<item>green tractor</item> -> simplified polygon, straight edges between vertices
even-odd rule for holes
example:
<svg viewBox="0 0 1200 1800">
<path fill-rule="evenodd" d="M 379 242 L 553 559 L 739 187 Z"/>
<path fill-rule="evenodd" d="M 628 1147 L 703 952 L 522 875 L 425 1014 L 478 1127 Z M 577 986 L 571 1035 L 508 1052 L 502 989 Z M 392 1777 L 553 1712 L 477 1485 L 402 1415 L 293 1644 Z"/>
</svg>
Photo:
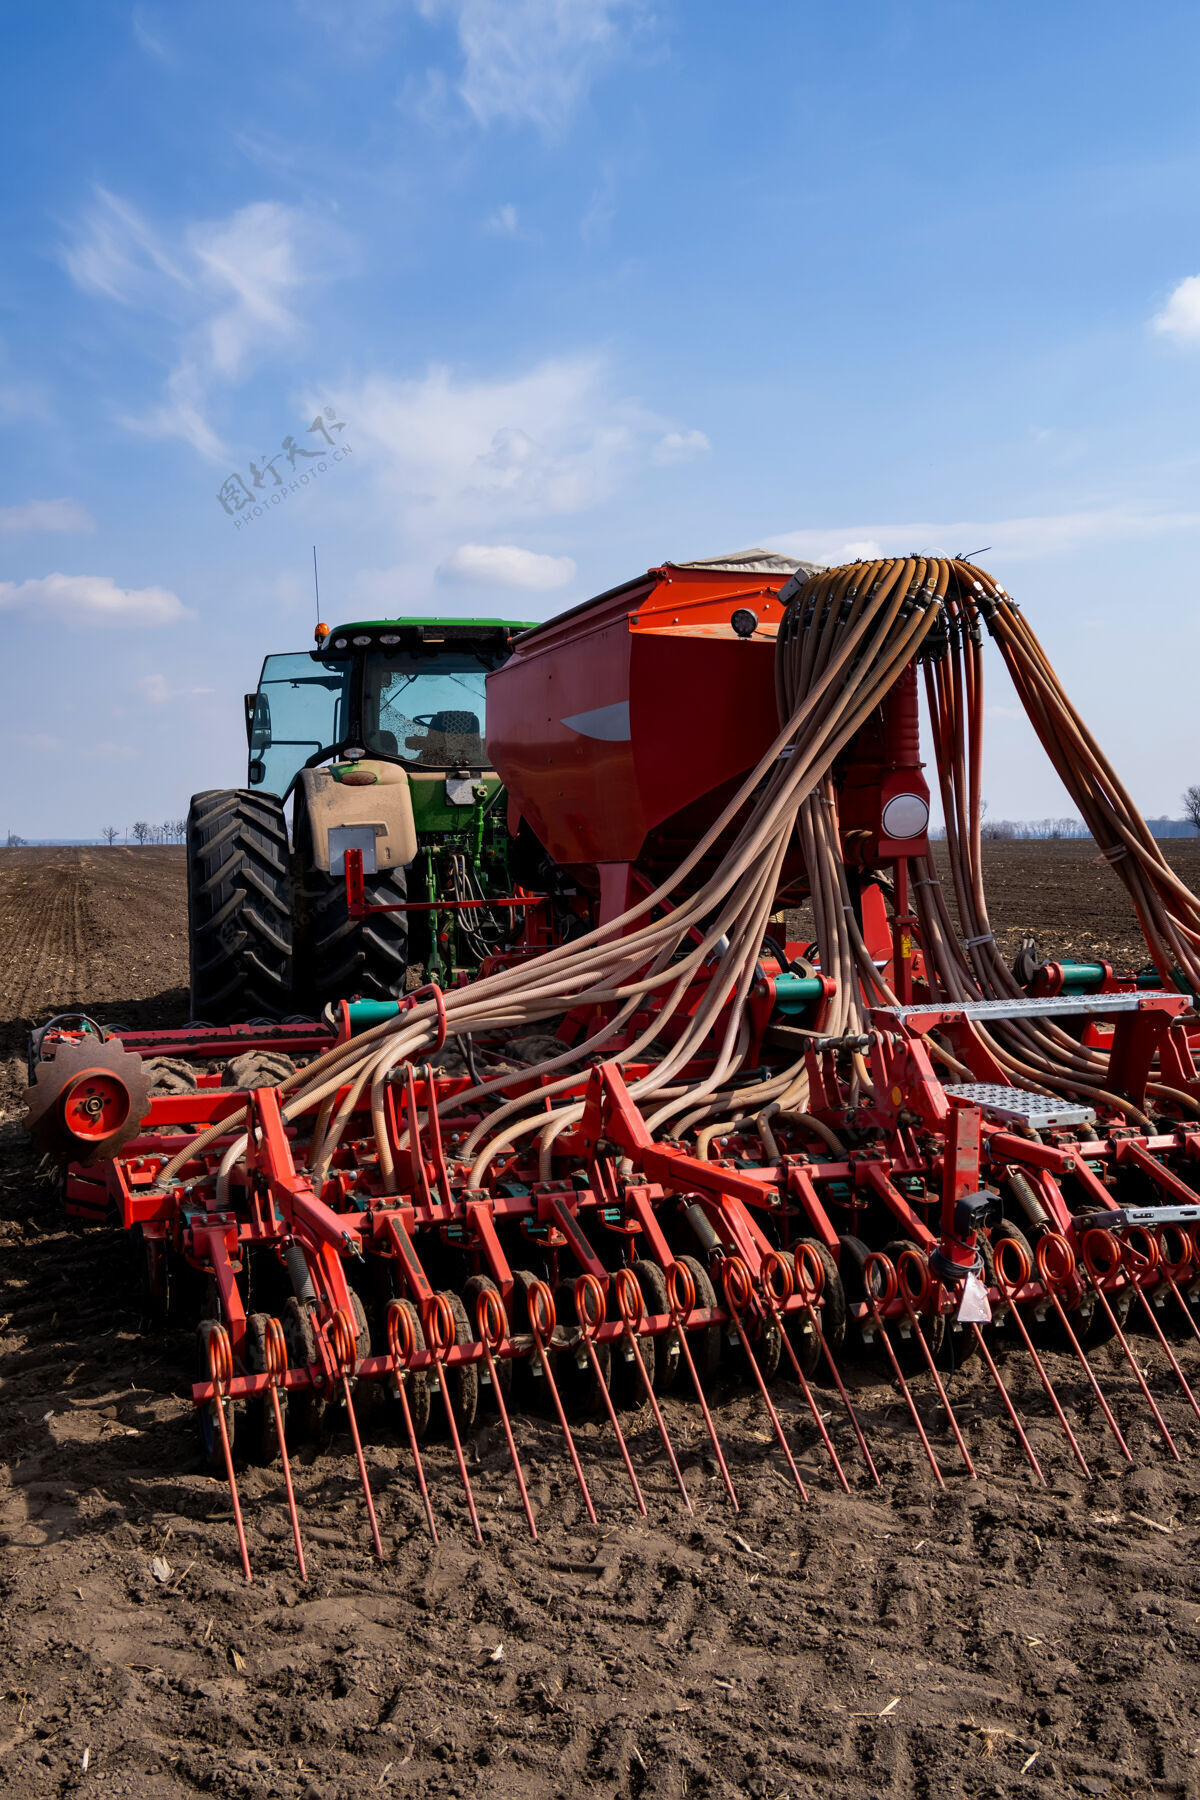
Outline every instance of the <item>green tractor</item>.
<svg viewBox="0 0 1200 1800">
<path fill-rule="evenodd" d="M 192 798 L 187 831 L 189 954 L 192 1015 L 215 1024 L 320 1012 L 328 1003 L 355 996 L 386 999 L 403 994 L 410 961 L 442 983 L 504 945 L 520 925 L 520 912 L 488 908 L 375 913 L 353 919 L 346 904 L 345 850 L 361 851 L 367 904 L 390 905 L 486 899 L 512 893 L 504 789 L 488 761 L 485 737 L 485 677 L 505 661 L 521 621 L 411 618 L 318 627 L 316 650 L 267 656 L 256 692 L 245 699 L 249 758 L 246 788 L 203 792 Z"/>
</svg>

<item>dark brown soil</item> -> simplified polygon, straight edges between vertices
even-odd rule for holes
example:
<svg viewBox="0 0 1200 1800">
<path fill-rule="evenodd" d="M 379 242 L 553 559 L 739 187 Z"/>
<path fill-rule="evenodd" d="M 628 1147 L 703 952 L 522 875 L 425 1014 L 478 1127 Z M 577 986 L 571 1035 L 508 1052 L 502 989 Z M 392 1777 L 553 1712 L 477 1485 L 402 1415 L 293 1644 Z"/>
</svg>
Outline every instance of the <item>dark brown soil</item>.
<svg viewBox="0 0 1200 1800">
<path fill-rule="evenodd" d="M 118 1234 L 65 1225 L 50 1180 L 35 1167 L 17 1121 L 24 1028 L 50 1010 L 81 1003 L 132 1024 L 181 1017 L 186 1003 L 182 863 L 176 850 L 0 853 L 6 1125 L 0 1125 L 0 1426 L 0 1582 L 0 1764 L 5 1794 L 328 1796 L 402 1795 L 756 1797 L 1200 1796 L 1200 1427 L 1147 1339 L 1135 1339 L 1184 1460 L 1171 1462 L 1111 1345 L 1094 1358 L 1138 1460 L 1126 1471 L 1075 1368 L 1049 1358 L 1096 1477 L 1077 1474 L 1025 1357 L 998 1352 L 1050 1481 L 1036 1488 L 977 1361 L 953 1378 L 953 1398 L 979 1464 L 979 1482 L 966 1480 L 922 1381 L 915 1384 L 947 1478 L 939 1495 L 902 1406 L 873 1366 L 848 1369 L 884 1484 L 870 1487 L 824 1387 L 854 1492 L 839 1491 L 790 1382 L 774 1393 L 813 1498 L 801 1504 L 748 1387 L 714 1384 L 715 1411 L 744 1510 L 728 1511 L 695 1404 L 676 1396 L 665 1411 L 697 1508 L 684 1515 L 643 1415 L 628 1419 L 649 1513 L 638 1519 L 608 1432 L 582 1425 L 579 1440 L 601 1523 L 589 1526 L 549 1420 L 523 1412 L 517 1430 L 539 1518 L 540 1542 L 529 1542 L 496 1428 L 480 1430 L 468 1446 L 487 1542 L 473 1543 L 447 1444 L 430 1441 L 426 1461 L 443 1534 L 440 1549 L 427 1542 L 406 1453 L 389 1419 L 372 1421 L 366 1450 L 389 1560 L 374 1566 L 347 1433 L 295 1465 L 312 1579 L 298 1583 L 277 1473 L 252 1467 L 241 1478 L 256 1581 L 241 1582 L 225 1485 L 201 1471 L 186 1391 L 191 1340 L 143 1327 Z M 1047 950 L 1132 946 L 1108 877 L 1076 846 L 1000 846 L 991 859 L 999 929 L 1039 928 Z M 1200 1372 L 1196 1341 L 1178 1346 L 1188 1372 Z"/>
</svg>

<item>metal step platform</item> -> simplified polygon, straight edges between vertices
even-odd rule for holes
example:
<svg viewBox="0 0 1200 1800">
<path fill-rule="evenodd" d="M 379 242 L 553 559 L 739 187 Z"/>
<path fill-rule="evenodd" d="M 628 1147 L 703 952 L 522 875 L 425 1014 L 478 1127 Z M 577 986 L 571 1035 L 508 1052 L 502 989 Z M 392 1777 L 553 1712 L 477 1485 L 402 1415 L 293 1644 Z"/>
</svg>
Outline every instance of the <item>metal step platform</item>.
<svg viewBox="0 0 1200 1800">
<path fill-rule="evenodd" d="M 944 1092 L 949 1096 L 972 1102 L 992 1117 L 1008 1123 L 1017 1123 L 1041 1130 L 1094 1123 L 1097 1115 L 1092 1108 L 1081 1103 L 1016 1087 L 984 1082 L 943 1083 Z"/>
</svg>

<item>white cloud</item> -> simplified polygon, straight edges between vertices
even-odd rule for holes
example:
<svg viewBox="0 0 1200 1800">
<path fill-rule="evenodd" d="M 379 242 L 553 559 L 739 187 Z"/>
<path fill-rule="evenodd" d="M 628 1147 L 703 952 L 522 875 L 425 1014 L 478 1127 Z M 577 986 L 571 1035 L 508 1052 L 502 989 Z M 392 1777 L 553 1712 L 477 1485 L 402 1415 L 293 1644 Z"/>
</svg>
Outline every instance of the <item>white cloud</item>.
<svg viewBox="0 0 1200 1800">
<path fill-rule="evenodd" d="M 516 519 L 564 514 L 592 506 L 607 496 L 621 471 L 649 456 L 649 447 L 667 425 L 633 401 L 614 397 L 608 370 L 598 357 L 584 355 L 545 361 L 525 373 L 499 378 L 461 378 L 445 367 L 433 367 L 421 378 L 403 380 L 373 375 L 354 390 L 339 394 L 344 416 L 354 421 L 356 450 L 361 441 L 390 514 L 446 554 L 466 532 Z"/>
<path fill-rule="evenodd" d="M 86 508 L 76 501 L 66 498 L 40 501 L 36 500 L 8 507 L 0 507 L 0 532 L 38 531 L 70 533 L 92 531 L 95 527 L 94 520 Z"/>
<path fill-rule="evenodd" d="M 427 19 L 449 17 L 454 23 L 465 64 L 458 91 L 480 124 L 531 122 L 550 134 L 562 129 L 590 83 L 626 48 L 621 26 L 639 21 L 643 0 L 418 0 L 419 9 Z"/>
<path fill-rule="evenodd" d="M 138 46 L 153 58 L 169 65 L 173 64 L 174 59 L 162 38 L 146 19 L 146 8 L 135 6 L 131 15 L 130 24 L 133 37 Z"/>
<path fill-rule="evenodd" d="M 199 454 L 212 461 L 224 459 L 224 446 L 204 415 L 207 393 L 205 381 L 194 363 L 186 362 L 176 367 L 166 381 L 164 401 L 143 415 L 121 415 L 118 422 L 133 433 L 155 439 L 178 438 L 190 444 Z"/>
<path fill-rule="evenodd" d="M 502 205 L 485 221 L 484 230 L 490 234 L 515 237 L 519 232 L 518 214 L 516 206 L 510 202 Z"/>
<path fill-rule="evenodd" d="M 1088 544 L 1157 537 L 1200 529 L 1200 513 L 1141 512 L 1130 508 L 1113 508 L 994 521 L 868 525 L 794 531 L 766 539 L 767 547 L 808 560 L 830 564 L 858 559 L 917 553 L 942 555 L 985 554 L 989 562 L 1029 560 L 1066 553 Z"/>
<path fill-rule="evenodd" d="M 1171 294 L 1163 308 L 1152 320 L 1153 330 L 1183 343 L 1200 343 L 1200 276 L 1192 276 L 1181 281 Z"/>
<path fill-rule="evenodd" d="M 303 329 L 295 306 L 320 261 L 311 220 L 298 209 L 273 202 L 253 202 L 222 220 L 192 223 L 170 243 L 127 202 L 100 187 L 61 257 L 78 287 L 165 321 L 179 334 L 179 352 L 161 403 L 142 416 L 121 419 L 128 428 L 155 438 L 179 437 L 212 461 L 225 455 L 219 438 L 206 416 L 213 385 L 240 381 L 258 361 L 295 343 Z M 344 253 L 344 240 L 326 231 L 324 255 Z"/>
<path fill-rule="evenodd" d="M 271 202 L 258 202 L 241 209 L 223 222 L 194 226 L 188 233 L 188 245 L 201 271 L 204 285 L 219 307 L 204 327 L 211 368 L 224 379 L 237 379 L 250 352 L 296 337 L 300 325 L 289 303 L 307 281 L 299 262 L 298 241 L 305 228 L 296 210 Z"/>
<path fill-rule="evenodd" d="M 97 185 L 93 201 L 74 233 L 73 241 L 62 248 L 61 255 L 68 272 L 79 287 L 131 306 L 151 304 L 164 285 L 187 289 L 192 285 L 188 272 L 170 254 L 155 231 L 128 202 Z"/>
<path fill-rule="evenodd" d="M 21 610 L 63 623 L 127 626 L 155 626 L 171 624 L 193 616 L 173 592 L 164 588 L 122 589 L 108 576 L 71 576 L 57 573 L 19 583 L 0 582 L 0 610 Z"/>
<path fill-rule="evenodd" d="M 483 583 L 534 592 L 548 591 L 564 587 L 576 575 L 576 565 L 569 556 L 557 557 L 509 545 L 463 544 L 440 567 L 439 574 L 448 579 Z"/>
<path fill-rule="evenodd" d="M 178 687 L 173 685 L 166 676 L 160 673 L 152 673 L 138 679 L 137 690 L 144 701 L 151 705 L 158 706 L 189 699 L 196 696 L 207 696 L 215 691 L 208 687 Z"/>
<path fill-rule="evenodd" d="M 652 452 L 653 461 L 658 464 L 668 464 L 688 460 L 711 450 L 710 441 L 704 433 L 696 428 L 688 431 L 670 431 L 659 439 Z"/>
</svg>

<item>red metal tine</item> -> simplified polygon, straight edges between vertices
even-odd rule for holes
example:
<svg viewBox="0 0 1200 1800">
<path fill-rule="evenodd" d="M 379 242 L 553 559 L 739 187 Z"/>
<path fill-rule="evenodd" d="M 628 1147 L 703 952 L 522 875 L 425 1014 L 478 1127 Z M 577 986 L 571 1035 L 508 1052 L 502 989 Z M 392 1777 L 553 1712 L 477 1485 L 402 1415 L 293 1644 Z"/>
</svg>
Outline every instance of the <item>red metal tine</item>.
<svg viewBox="0 0 1200 1800">
<path fill-rule="evenodd" d="M 208 1337 L 208 1355 L 210 1375 L 214 1389 L 212 1405 L 221 1440 L 244 1576 L 248 1583 L 253 1580 L 243 1519 L 234 1470 L 231 1447 L 224 1411 L 224 1401 L 228 1396 L 233 1373 L 232 1350 L 228 1333 L 223 1324 L 217 1322 L 211 1326 Z"/>
<path fill-rule="evenodd" d="M 1197 1259 L 1197 1248 L 1193 1237 L 1178 1224 L 1159 1225 L 1156 1233 L 1159 1249 L 1159 1267 L 1179 1306 L 1193 1335 L 1200 1341 L 1200 1327 L 1177 1284 L 1176 1278 L 1186 1268 L 1195 1264 Z M 1172 1256 L 1168 1253 L 1172 1240 L 1183 1249 L 1180 1255 Z"/>
<path fill-rule="evenodd" d="M 1024 1244 L 1012 1238 L 999 1238 L 992 1244 L 996 1285 L 1007 1302 L 1009 1313 L 1016 1325 L 1049 1400 L 1066 1436 L 1072 1451 L 1084 1474 L 1090 1479 L 1091 1471 L 1063 1409 L 1044 1365 L 1033 1344 L 1016 1302 L 1016 1297 L 1031 1279 L 1033 1272 L 1032 1257 Z"/>
<path fill-rule="evenodd" d="M 940 1487 L 945 1488 L 944 1478 L 929 1441 L 914 1401 L 884 1326 L 875 1292 L 874 1281 L 877 1272 L 880 1279 L 880 1297 L 886 1305 L 897 1295 L 897 1280 L 895 1270 L 889 1258 L 882 1253 L 873 1253 L 868 1258 L 863 1270 L 867 1302 L 876 1326 L 877 1334 L 886 1352 L 897 1384 L 904 1397 L 914 1424 L 920 1437 L 930 1467 Z"/>
<path fill-rule="evenodd" d="M 478 1296 L 476 1312 L 478 1334 L 483 1345 L 485 1362 L 501 1419 L 523 1506 L 533 1540 L 537 1538 L 537 1528 L 513 1435 L 508 1411 L 498 1377 L 494 1355 L 508 1333 L 508 1322 L 500 1295 L 492 1289 L 482 1289 Z"/>
<path fill-rule="evenodd" d="M 694 1515 L 694 1508 L 667 1431 L 666 1425 L 643 1360 L 637 1338 L 644 1312 L 644 1303 L 640 1286 L 632 1270 L 622 1267 L 612 1277 L 617 1307 L 625 1328 L 625 1337 L 637 1363 L 644 1391 L 651 1407 L 662 1442 L 687 1510 Z"/>
<path fill-rule="evenodd" d="M 960 1428 L 940 1373 L 925 1336 L 916 1307 L 927 1304 L 932 1297 L 933 1285 L 927 1262 L 915 1252 L 905 1248 L 901 1253 L 896 1266 L 897 1290 L 921 1349 L 928 1370 L 935 1384 L 965 1466 L 972 1480 L 978 1479 L 976 1469 Z M 918 1288 L 914 1291 L 908 1279 L 911 1270 L 918 1276 Z"/>
<path fill-rule="evenodd" d="M 412 1317 L 401 1300 L 394 1300 L 389 1304 L 386 1321 L 389 1352 L 393 1366 L 397 1393 L 414 1462 L 416 1476 L 431 1537 L 435 1544 L 440 1542 L 429 1495 L 405 1384 L 415 1346 L 415 1334 Z"/>
<path fill-rule="evenodd" d="M 842 1487 L 848 1494 L 850 1490 L 844 1470 L 786 1330 L 780 1308 L 790 1297 L 793 1290 L 793 1274 L 791 1266 L 777 1252 L 771 1251 L 763 1259 L 760 1281 L 763 1303 L 772 1316 L 796 1375 L 803 1395 Z"/>
<path fill-rule="evenodd" d="M 640 1513 L 646 1517 L 645 1501 L 611 1397 L 594 1344 L 595 1327 L 604 1320 L 607 1305 L 605 1292 L 597 1278 L 589 1272 L 583 1272 L 574 1283 L 574 1298 L 582 1336 L 594 1377 L 599 1387 L 609 1419 L 612 1425 Z"/>
<path fill-rule="evenodd" d="M 918 1250 L 906 1248 L 897 1260 L 898 1283 L 902 1299 L 911 1319 L 919 1330 L 914 1305 L 925 1307 L 933 1293 L 933 1281 L 926 1259 Z M 1045 1486 L 1044 1473 L 1026 1434 L 1016 1409 L 977 1323 L 972 1323 L 971 1328 L 978 1348 L 985 1361 L 1023 1451 L 1039 1482 Z M 917 1274 L 918 1286 L 915 1290 L 908 1279 L 911 1273 Z M 935 1366 L 926 1346 L 927 1359 L 931 1367 Z"/>
<path fill-rule="evenodd" d="M 1200 1419 L 1200 1407 L 1181 1367 L 1163 1332 L 1155 1310 L 1140 1281 L 1141 1275 L 1155 1272 L 1160 1263 L 1160 1249 L 1157 1237 L 1143 1227 L 1132 1225 L 1126 1228 L 1126 1234 L 1121 1246 L 1124 1265 L 1146 1315 L 1182 1390 L 1196 1416 Z"/>
<path fill-rule="evenodd" d="M 264 1337 L 264 1358 L 270 1383 L 269 1390 L 287 1497 L 287 1501 L 301 1580 L 307 1581 L 306 1565 L 295 1498 L 279 1395 L 279 1391 L 287 1366 L 286 1344 L 281 1324 L 277 1318 L 267 1316 Z"/>
<path fill-rule="evenodd" d="M 357 1348 L 354 1328 L 346 1311 L 339 1309 L 332 1316 L 326 1334 L 341 1378 L 344 1400 L 367 1510 L 375 1553 L 381 1563 L 385 1560 L 371 1488 L 351 1393 L 350 1381 L 357 1368 Z"/>
<path fill-rule="evenodd" d="M 1121 1248 L 1111 1232 L 1102 1227 L 1092 1227 L 1084 1233 L 1081 1246 L 1083 1267 L 1089 1283 L 1105 1312 L 1118 1342 L 1140 1388 L 1166 1446 L 1175 1460 L 1183 1460 L 1156 1404 L 1101 1284 L 1103 1280 L 1120 1268 L 1122 1261 Z"/>
<path fill-rule="evenodd" d="M 810 1325 L 815 1334 L 826 1364 L 835 1383 L 845 1411 L 854 1431 L 863 1458 L 875 1484 L 882 1485 L 861 1425 L 820 1325 L 817 1306 L 824 1289 L 825 1267 L 812 1244 L 800 1244 L 794 1253 L 793 1266 L 794 1288 L 804 1303 Z"/>
<path fill-rule="evenodd" d="M 470 1516 L 477 1541 L 482 1544 L 483 1537 L 450 1396 L 448 1370 L 445 1358 L 450 1348 L 456 1341 L 456 1326 L 453 1312 L 445 1295 L 436 1292 L 426 1302 L 424 1328 L 428 1344 L 436 1363 L 439 1386 L 459 1472 L 464 1488 Z"/>
<path fill-rule="evenodd" d="M 738 1255 L 725 1258 L 722 1270 L 722 1282 L 727 1308 L 736 1322 L 740 1338 L 762 1399 L 802 1499 L 807 1503 L 809 1496 L 787 1442 L 782 1424 L 771 1400 L 756 1359 L 751 1348 L 746 1320 L 754 1302 L 753 1284 L 746 1263 Z"/>
<path fill-rule="evenodd" d="M 550 1392 L 574 1472 L 591 1522 L 598 1523 L 597 1517 L 578 1454 L 552 1372 L 545 1342 L 554 1334 L 556 1315 L 553 1297 L 547 1284 L 537 1279 L 527 1291 L 527 1306 L 532 1336 Z"/>
<path fill-rule="evenodd" d="M 740 1507 L 687 1338 L 686 1321 L 695 1308 L 696 1296 L 694 1280 L 689 1269 L 683 1263 L 673 1262 L 667 1270 L 668 1298 L 681 1346 L 732 1508 L 737 1513 Z"/>
<path fill-rule="evenodd" d="M 1047 1232 L 1038 1241 L 1035 1251 L 1037 1270 L 1043 1289 L 1052 1302 L 1059 1320 L 1099 1402 L 1110 1430 L 1127 1461 L 1133 1463 L 1134 1459 L 1122 1434 L 1092 1367 L 1078 1340 L 1063 1306 L 1061 1296 L 1066 1294 L 1074 1300 L 1077 1296 L 1077 1280 L 1074 1254 L 1068 1241 L 1057 1232 Z"/>
</svg>

